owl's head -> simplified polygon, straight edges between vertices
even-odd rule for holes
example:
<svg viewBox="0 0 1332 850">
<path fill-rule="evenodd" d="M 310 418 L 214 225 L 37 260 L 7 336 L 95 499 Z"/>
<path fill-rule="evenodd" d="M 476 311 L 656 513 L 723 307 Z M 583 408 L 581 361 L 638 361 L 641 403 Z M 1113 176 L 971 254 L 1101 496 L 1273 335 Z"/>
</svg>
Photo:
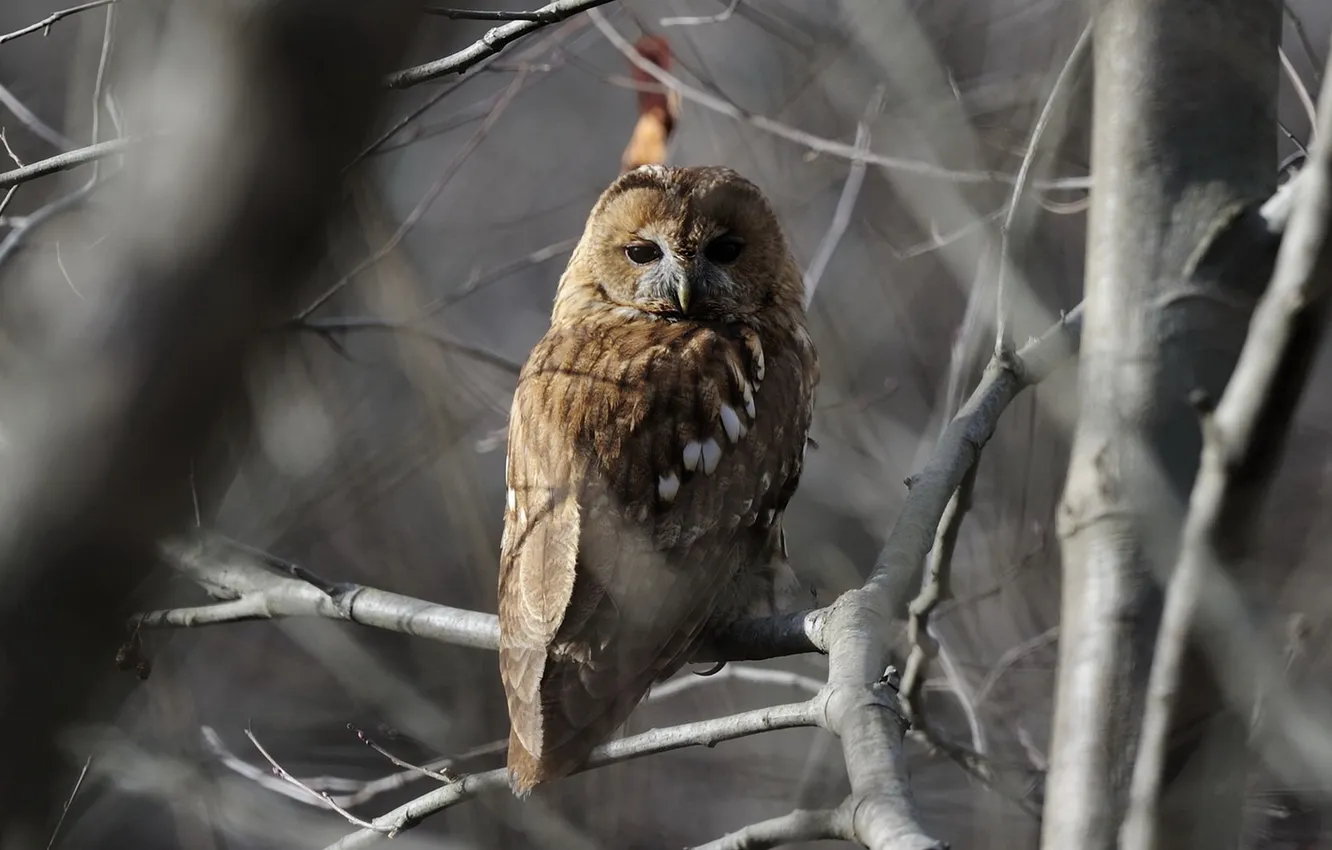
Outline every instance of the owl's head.
<svg viewBox="0 0 1332 850">
<path fill-rule="evenodd" d="M 647 164 L 624 174 L 606 189 L 591 212 L 581 240 L 570 261 L 557 300 L 581 307 L 602 304 L 627 308 L 669 319 L 724 321 L 742 319 L 769 308 L 800 308 L 804 286 L 770 204 L 755 185 L 726 167 L 671 168 Z"/>
</svg>

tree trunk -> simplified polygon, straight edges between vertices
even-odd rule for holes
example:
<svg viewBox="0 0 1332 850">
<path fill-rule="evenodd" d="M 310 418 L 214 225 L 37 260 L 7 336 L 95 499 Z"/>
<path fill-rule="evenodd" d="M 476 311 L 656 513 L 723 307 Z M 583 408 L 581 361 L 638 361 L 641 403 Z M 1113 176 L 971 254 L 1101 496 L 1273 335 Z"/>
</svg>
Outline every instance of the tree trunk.
<svg viewBox="0 0 1332 850">
<path fill-rule="evenodd" d="M 1275 189 L 1278 58 L 1281 6 L 1272 0 L 1105 0 L 1097 5 L 1091 201 L 1078 421 L 1059 521 L 1064 563 L 1062 642 L 1042 847 L 1113 848 L 1126 803 L 1152 650 L 1161 608 L 1161 582 L 1176 558 L 1180 520 L 1197 470 L 1202 440 L 1195 405 L 1199 393 L 1218 399 L 1238 355 L 1254 302 L 1269 278 L 1273 253 L 1255 209 Z M 1171 847 L 1235 846 L 1245 766 L 1244 718 L 1225 710 L 1205 668 L 1194 656 L 1185 690 L 1192 698 L 1180 721 L 1165 810 L 1171 823 L 1160 832 Z"/>
</svg>

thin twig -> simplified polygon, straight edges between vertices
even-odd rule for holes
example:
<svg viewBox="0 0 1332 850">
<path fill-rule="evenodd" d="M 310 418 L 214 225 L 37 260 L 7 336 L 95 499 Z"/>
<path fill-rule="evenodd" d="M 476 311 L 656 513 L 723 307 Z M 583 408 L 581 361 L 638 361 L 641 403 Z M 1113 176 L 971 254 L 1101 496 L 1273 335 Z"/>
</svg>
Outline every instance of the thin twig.
<svg viewBox="0 0 1332 850">
<path fill-rule="evenodd" d="M 1311 134 L 1317 125 L 1316 109 L 1311 95 L 1296 71 L 1283 48 L 1278 48 L 1279 59 L 1284 72 L 1290 81 L 1299 101 L 1304 109 L 1309 123 Z M 1313 143 L 1312 136 L 1302 147 L 1307 147 Z"/>
<path fill-rule="evenodd" d="M 87 299 L 77 288 L 64 264 L 59 241 L 55 242 L 55 256 L 58 267 L 67 284 L 73 293 L 82 301 L 87 301 Z"/>
<path fill-rule="evenodd" d="M 853 211 L 863 183 L 867 166 L 864 160 L 855 160 L 851 164 L 830 223 L 806 271 L 804 282 L 806 308 L 812 302 L 815 291 L 850 222 Z M 882 85 L 877 88 L 857 126 L 855 144 L 856 150 L 867 151 L 871 143 L 870 122 L 881 111 L 886 90 Z"/>
<path fill-rule="evenodd" d="M 0 145 L 3 145 L 4 149 L 8 155 L 19 168 L 22 168 L 24 164 L 13 150 L 9 143 L 6 130 L 0 127 Z"/>
<path fill-rule="evenodd" d="M 414 767 L 369 780 L 362 780 L 336 776 L 304 777 L 300 782 L 317 792 L 330 795 L 331 799 L 340 806 L 348 809 L 362 805 L 384 794 L 397 791 L 429 775 Z M 205 748 L 227 769 L 265 788 L 302 803 L 323 808 L 323 800 L 312 800 L 309 794 L 273 774 L 271 770 L 258 767 L 242 759 L 231 751 L 212 727 L 204 726 L 200 730 Z M 434 759 L 425 763 L 421 768 L 433 771 L 440 771 L 484 757 L 502 755 L 507 747 L 507 739 L 474 748 L 458 755 Z"/>
<path fill-rule="evenodd" d="M 358 817 L 336 803 L 328 793 L 316 791 L 291 774 L 276 761 L 260 743 L 248 725 L 244 731 L 246 736 L 270 765 L 274 773 L 282 779 L 305 792 L 313 798 L 320 801 L 331 810 L 339 814 L 350 823 L 363 829 L 378 832 L 388 832 L 388 831 Z"/>
<path fill-rule="evenodd" d="M 1052 626 L 1041 633 L 1011 648 L 1002 654 L 976 693 L 975 700 L 977 706 L 983 704 L 1002 677 L 1018 663 L 1034 653 L 1058 641 L 1059 626 Z"/>
<path fill-rule="evenodd" d="M 95 8 L 112 4 L 117 0 L 92 0 L 90 2 L 58 11 L 35 23 L 15 31 L 0 36 L 0 45 L 12 40 L 35 32 L 42 31 L 44 35 L 56 23 L 66 17 Z"/>
<path fill-rule="evenodd" d="M 551 24 L 559 22 L 579 13 L 607 3 L 612 0 L 557 0 L 528 14 L 542 17 L 515 20 L 487 31 L 480 39 L 469 46 L 444 58 L 393 73 L 385 81 L 392 88 L 404 88 L 441 77 L 464 71 L 486 58 L 499 53 L 505 46 L 522 37 Z"/>
<path fill-rule="evenodd" d="M 458 151 L 412 210 L 386 242 L 369 257 L 359 263 L 298 313 L 296 317 L 298 321 L 306 319 L 316 310 L 344 288 L 361 273 L 376 265 L 392 252 L 421 219 L 473 152 L 477 149 L 520 90 L 527 78 L 527 74 L 519 74 L 508 86 L 483 123 Z"/>
<path fill-rule="evenodd" d="M 288 327 L 325 336 L 356 331 L 380 331 L 405 333 L 428 340 L 451 352 L 491 365 L 509 374 L 517 376 L 521 369 L 521 364 L 487 349 L 460 341 L 439 331 L 411 321 L 398 321 L 369 317 L 344 316 L 340 317 L 295 319 L 288 323 Z"/>
<path fill-rule="evenodd" d="M 657 729 L 602 744 L 595 749 L 578 772 L 679 749 L 698 746 L 711 747 L 722 742 L 775 730 L 813 726 L 819 723 L 823 710 L 823 698 L 817 697 L 808 701 L 749 711 L 725 717 Z M 468 800 L 480 793 L 508 787 L 510 775 L 506 767 L 463 777 L 458 781 L 435 790 L 375 819 L 372 827 L 344 837 L 325 850 L 353 850 L 375 845 L 385 833 L 390 836 L 416 825 L 425 817 Z"/>
<path fill-rule="evenodd" d="M 1322 76 L 1319 70 L 1323 63 L 1316 54 L 1312 43 L 1301 19 L 1287 3 L 1283 3 L 1283 10 L 1286 17 L 1290 20 L 1305 53 L 1311 64 L 1315 85 L 1322 85 Z"/>
<path fill-rule="evenodd" d="M 80 790 L 89 770 L 92 760 L 91 754 L 86 759 L 84 764 L 69 795 L 64 802 L 59 816 L 46 846 L 46 850 L 53 848 L 57 837 L 73 802 Z"/>
<path fill-rule="evenodd" d="M 343 170 L 348 170 L 370 155 L 395 150 L 412 141 L 428 137 L 429 133 L 423 131 L 415 135 L 413 139 L 392 147 L 385 146 L 396 135 L 411 125 L 445 98 L 457 91 L 476 76 L 472 75 L 459 80 L 436 91 L 385 130 L 355 156 Z M 543 54 L 568 37 L 570 32 L 579 28 L 581 21 L 572 21 L 518 54 L 515 60 L 526 65 L 522 70 L 531 70 L 530 62 Z M 489 114 L 497 100 L 505 95 L 500 91 L 479 102 L 451 113 L 448 121 L 441 126 L 430 129 L 440 132 L 459 126 Z M 473 70 L 485 70 L 495 65 L 495 55 L 480 60 L 473 66 Z"/>
<path fill-rule="evenodd" d="M 4 85 L 0 85 L 0 103 L 10 110 L 30 132 L 62 151 L 74 147 L 74 143 L 43 121 Z"/>
<path fill-rule="evenodd" d="M 0 174 L 0 188 L 14 186 L 35 179 L 71 169 L 84 164 L 93 163 L 106 157 L 124 152 L 132 143 L 132 139 L 114 139 L 53 156 Z"/>
<path fill-rule="evenodd" d="M 423 315 L 431 315 L 446 307 L 456 303 L 496 282 L 528 267 L 542 263 L 569 252 L 577 245 L 580 237 L 572 237 L 551 244 L 471 278 L 464 284 L 431 301 L 421 311 Z"/>
<path fill-rule="evenodd" d="M 908 721 L 914 722 L 920 715 L 920 687 L 928 671 L 928 663 L 937 655 L 937 643 L 929 633 L 929 618 L 938 604 L 950 596 L 951 563 L 963 521 L 970 508 L 979 464 L 977 459 L 968 470 L 941 517 L 920 592 L 908 607 L 908 636 L 911 646 L 900 688 L 903 708 Z"/>
<path fill-rule="evenodd" d="M 704 686 L 711 686 L 724 681 L 734 681 L 794 688 L 814 693 L 822 689 L 824 683 L 813 677 L 786 670 L 775 670 L 735 663 L 727 665 L 714 674 L 706 676 L 687 674 L 679 675 L 664 683 L 651 689 L 645 701 L 656 702 Z"/>
<path fill-rule="evenodd" d="M 408 770 L 415 771 L 423 775 L 441 782 L 448 783 L 457 781 L 457 776 L 440 772 L 428 766 L 420 766 L 405 761 L 387 750 L 372 740 L 366 732 L 349 724 L 349 728 L 354 732 L 360 741 L 396 766 Z"/>
<path fill-rule="evenodd" d="M 547 23 L 552 23 L 558 20 L 552 13 L 541 10 L 531 11 L 496 11 L 464 9 L 428 6 L 423 10 L 425 14 L 457 20 L 502 21 L 527 21 Z"/>
<path fill-rule="evenodd" d="M 1010 358 L 1014 350 L 1012 331 L 1012 298 L 1009 281 L 1009 270 L 1013 262 L 1012 249 L 1013 230 L 1018 229 L 1025 231 L 1030 217 L 1023 199 L 1032 182 L 1032 173 L 1046 133 L 1050 127 L 1056 114 L 1060 114 L 1091 42 L 1092 23 L 1088 22 L 1084 27 L 1054 82 L 1033 130 L 1014 183 L 1001 231 L 996 290 L 997 304 L 995 354 L 1001 358 Z"/>
<path fill-rule="evenodd" d="M 658 81 L 679 93 L 681 97 L 724 115 L 748 123 L 756 128 L 819 152 L 886 168 L 962 183 L 1013 183 L 1014 177 L 999 172 L 949 169 L 921 161 L 875 154 L 850 145 L 810 134 L 765 116 L 748 113 L 733 103 L 689 85 L 642 57 L 622 35 L 611 26 L 598 10 L 588 10 L 588 16 L 609 41 L 636 66 Z M 1091 178 L 1064 178 L 1036 183 L 1042 188 L 1088 188 Z"/>
<path fill-rule="evenodd" d="M 749 825 L 706 844 L 698 846 L 695 850 L 765 850 L 793 843 L 826 839 L 854 840 L 849 829 L 849 816 L 844 808 L 825 810 L 796 810 L 784 815 Z"/>
<path fill-rule="evenodd" d="M 961 227 L 947 233 L 933 232 L 930 239 L 899 250 L 888 246 L 898 260 L 911 259 L 943 248 L 973 233 L 984 229 L 986 225 L 1000 218 L 1004 213 L 1003 208 L 974 219 Z M 932 223 L 931 231 L 935 230 Z"/>
<path fill-rule="evenodd" d="M 681 26 L 689 26 L 704 25 L 725 22 L 731 18 L 740 4 L 740 0 L 732 0 L 723 11 L 712 15 L 667 17 L 661 18 L 658 23 L 660 27 Z"/>
<path fill-rule="evenodd" d="M 101 101 L 104 90 L 111 52 L 115 21 L 115 7 L 108 4 L 104 23 L 103 34 L 92 96 L 91 128 L 89 141 L 92 146 L 96 146 L 100 139 L 101 117 Z M 95 184 L 100 173 L 100 160 L 92 160 L 92 173 L 89 179 L 89 184 Z"/>
</svg>

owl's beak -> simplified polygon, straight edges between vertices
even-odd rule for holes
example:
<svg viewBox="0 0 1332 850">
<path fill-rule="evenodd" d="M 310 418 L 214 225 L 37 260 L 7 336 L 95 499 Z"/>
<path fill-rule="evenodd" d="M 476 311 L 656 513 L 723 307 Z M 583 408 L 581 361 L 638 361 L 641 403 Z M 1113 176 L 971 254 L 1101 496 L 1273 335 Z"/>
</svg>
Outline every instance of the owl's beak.
<svg viewBox="0 0 1332 850">
<path fill-rule="evenodd" d="M 677 286 L 676 295 L 676 299 L 682 314 L 688 315 L 690 302 L 694 286 L 691 275 L 687 275 L 680 276 Z"/>
</svg>

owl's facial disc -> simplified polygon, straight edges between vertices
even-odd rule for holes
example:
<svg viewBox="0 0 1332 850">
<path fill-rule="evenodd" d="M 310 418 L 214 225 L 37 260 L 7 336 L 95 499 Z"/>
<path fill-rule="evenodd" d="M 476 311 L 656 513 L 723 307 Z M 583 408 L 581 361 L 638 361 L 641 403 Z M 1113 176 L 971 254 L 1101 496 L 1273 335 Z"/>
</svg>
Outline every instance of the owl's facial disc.
<svg viewBox="0 0 1332 850">
<path fill-rule="evenodd" d="M 625 246 L 625 255 L 634 266 L 640 269 L 637 290 L 637 299 L 652 312 L 683 317 L 720 318 L 713 315 L 729 301 L 736 286 L 726 267 L 737 260 L 744 244 L 737 238 L 725 235 L 711 241 L 701 250 L 678 250 L 666 239 L 654 234 L 640 231 L 640 238 Z"/>
</svg>

